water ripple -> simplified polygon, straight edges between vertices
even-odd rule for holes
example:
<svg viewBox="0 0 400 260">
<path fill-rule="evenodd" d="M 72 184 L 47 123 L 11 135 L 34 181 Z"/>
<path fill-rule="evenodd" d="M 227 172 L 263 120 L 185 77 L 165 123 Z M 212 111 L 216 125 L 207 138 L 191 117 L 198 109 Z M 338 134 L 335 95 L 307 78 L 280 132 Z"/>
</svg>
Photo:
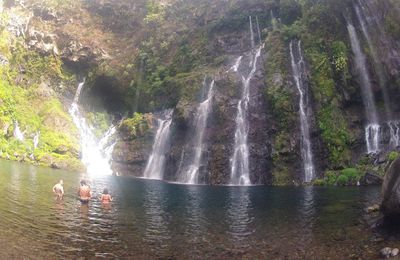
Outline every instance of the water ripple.
<svg viewBox="0 0 400 260">
<path fill-rule="evenodd" d="M 0 259 L 27 258 L 51 259 L 62 258 L 87 258 L 188 259 L 196 258 L 231 259 L 266 259 L 270 258 L 321 259 L 330 252 L 336 252 L 333 256 L 344 259 L 352 253 L 352 249 L 364 246 L 355 242 L 354 236 L 359 237 L 367 236 L 360 227 L 355 235 L 341 237 L 344 241 L 332 241 L 332 234 L 341 234 L 342 230 L 354 229 L 366 203 L 379 196 L 379 189 L 369 188 L 330 189 L 309 187 L 299 188 L 254 187 L 219 187 L 174 185 L 161 182 L 110 176 L 89 181 L 97 198 L 106 186 L 115 200 L 108 206 L 103 205 L 96 199 L 83 206 L 76 198 L 76 191 L 81 176 L 70 173 L 39 168 L 33 173 L 31 167 L 4 162 L 0 168 L 0 242 L 1 246 Z M 64 179 L 66 195 L 63 201 L 56 201 L 50 189 L 60 178 Z M 284 254 L 289 247 L 293 255 Z"/>
</svg>

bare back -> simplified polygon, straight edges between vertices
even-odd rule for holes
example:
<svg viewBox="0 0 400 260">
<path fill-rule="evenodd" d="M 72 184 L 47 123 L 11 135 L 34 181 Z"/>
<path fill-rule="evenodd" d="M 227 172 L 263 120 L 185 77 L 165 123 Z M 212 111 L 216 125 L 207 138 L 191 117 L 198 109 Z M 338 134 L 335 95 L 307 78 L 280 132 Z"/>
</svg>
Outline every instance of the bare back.
<svg viewBox="0 0 400 260">
<path fill-rule="evenodd" d="M 53 191 L 53 192 L 59 196 L 63 196 L 64 192 L 63 186 L 59 183 L 58 182 L 55 186 L 54 184 Z"/>
<path fill-rule="evenodd" d="M 110 203 L 112 200 L 112 198 L 110 194 L 102 194 L 101 197 L 101 202 L 104 203 Z"/>
<path fill-rule="evenodd" d="M 89 200 L 91 197 L 91 191 L 89 186 L 85 185 L 84 185 L 80 187 L 79 192 L 79 196 L 81 200 Z"/>
</svg>

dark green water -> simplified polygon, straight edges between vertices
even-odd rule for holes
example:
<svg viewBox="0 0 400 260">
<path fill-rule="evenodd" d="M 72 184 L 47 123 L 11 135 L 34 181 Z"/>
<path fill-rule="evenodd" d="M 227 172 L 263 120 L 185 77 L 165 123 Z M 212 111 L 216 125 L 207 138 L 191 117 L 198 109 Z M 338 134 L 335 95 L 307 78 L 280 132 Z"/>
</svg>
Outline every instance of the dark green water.
<svg viewBox="0 0 400 260">
<path fill-rule="evenodd" d="M 115 200 L 109 207 L 104 207 L 96 199 L 87 206 L 77 202 L 76 192 L 81 177 L 77 174 L 4 161 L 0 161 L 0 258 L 35 258 L 40 259 L 85 257 L 90 258 L 171 258 L 182 259 L 195 258 L 300 259 L 322 259 L 328 257 L 332 259 L 344 259 L 354 255 L 366 258 L 373 257 L 380 248 L 371 241 L 372 234 L 366 229 L 362 220 L 363 208 L 379 197 L 379 188 L 371 187 L 337 188 L 287 187 L 231 187 L 185 186 L 147 180 L 108 176 L 89 180 L 95 195 L 99 196 L 104 187 L 108 187 Z M 64 179 L 66 196 L 63 202 L 57 202 L 50 189 L 60 178 Z"/>
</svg>

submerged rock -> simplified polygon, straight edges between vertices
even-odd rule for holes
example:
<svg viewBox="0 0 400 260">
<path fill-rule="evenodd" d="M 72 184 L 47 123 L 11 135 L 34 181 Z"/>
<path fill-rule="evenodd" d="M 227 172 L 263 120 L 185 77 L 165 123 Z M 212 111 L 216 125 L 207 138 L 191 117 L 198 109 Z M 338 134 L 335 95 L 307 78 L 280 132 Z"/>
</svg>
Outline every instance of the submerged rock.
<svg viewBox="0 0 400 260">
<path fill-rule="evenodd" d="M 391 256 L 393 256 L 393 257 L 398 255 L 399 253 L 399 249 L 397 248 L 395 248 L 391 250 Z"/>
<path fill-rule="evenodd" d="M 367 213 L 371 213 L 379 211 L 380 206 L 378 204 L 374 204 L 374 205 L 367 207 L 366 210 Z"/>
<path fill-rule="evenodd" d="M 385 176 L 383 183 L 382 189 L 383 199 L 381 205 L 381 209 L 384 215 L 394 219 L 400 217 L 400 158 L 397 158 L 391 165 L 388 171 Z"/>
<path fill-rule="evenodd" d="M 393 248 L 393 249 L 389 247 L 386 247 L 380 250 L 380 255 L 385 258 L 388 258 L 397 256 L 399 253 L 399 249 L 397 248 Z"/>
<path fill-rule="evenodd" d="M 392 249 L 388 247 L 386 247 L 380 250 L 380 255 L 385 258 L 389 258 L 391 255 Z"/>
</svg>

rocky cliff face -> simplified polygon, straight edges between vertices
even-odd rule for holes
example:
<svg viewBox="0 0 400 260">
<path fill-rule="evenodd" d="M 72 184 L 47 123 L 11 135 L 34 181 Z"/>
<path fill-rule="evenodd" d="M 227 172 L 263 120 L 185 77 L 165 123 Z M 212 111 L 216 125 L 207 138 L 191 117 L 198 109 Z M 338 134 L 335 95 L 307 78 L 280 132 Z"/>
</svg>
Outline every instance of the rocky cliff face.
<svg viewBox="0 0 400 260">
<path fill-rule="evenodd" d="M 387 163 L 388 153 L 393 157 L 399 144 L 392 137 L 398 135 L 399 106 L 396 101 L 399 95 L 400 47 L 398 11 L 399 6 L 396 1 L 301 1 L 290 0 L 246 1 L 240 0 L 218 1 L 131 1 L 119 0 L 87 1 L 5 1 L 1 25 L 2 35 L 9 40 L 0 43 L 0 63 L 11 77 L 8 81 L 13 85 L 31 90 L 38 86 L 38 90 L 48 89 L 49 97 L 62 101 L 66 106 L 55 116 L 69 120 L 61 112 L 66 112 L 77 85 L 77 76 L 86 77 L 87 87 L 82 96 L 82 107 L 91 112 L 124 115 L 126 119 L 119 129 L 119 136 L 113 156 L 113 167 L 116 172 L 125 175 L 141 176 L 151 149 L 156 129 L 135 114 L 174 109 L 170 149 L 166 156 L 165 179 L 175 181 L 179 179 L 180 169 L 188 163 L 191 152 L 190 141 L 195 130 L 193 121 L 200 99 L 203 78 L 216 80 L 212 107 L 204 133 L 204 148 L 200 170 L 200 183 L 225 184 L 229 182 L 235 134 L 237 106 L 242 94 L 242 78 L 229 70 L 239 56 L 243 56 L 243 74 L 248 74 L 249 57 L 251 46 L 248 17 L 252 15 L 256 45 L 265 44 L 251 83 L 248 113 L 249 124 L 250 178 L 253 184 L 288 184 L 301 182 L 303 177 L 299 115 L 299 95 L 294 84 L 290 61 L 289 42 L 294 39 L 302 41 L 307 72 L 306 78 L 313 113 L 310 117 L 312 149 L 318 177 L 332 176 L 321 181 L 326 182 L 339 178 L 343 169 L 356 167 L 360 174 L 367 172 L 380 173 Z M 360 82 L 346 27 L 349 20 L 354 24 L 367 60 L 367 67 L 380 119 L 381 153 L 365 156 L 365 113 L 360 91 Z M 52 157 L 44 164 L 63 165 L 54 159 L 61 160 L 66 154 L 76 160 L 79 156 L 77 145 L 66 149 L 58 149 L 67 139 L 61 142 L 49 141 L 50 145 L 40 156 L 44 160 L 51 149 Z M 16 114 L 4 120 L 5 141 L 10 144 L 13 119 L 21 120 L 22 127 L 31 137 L 40 127 Z M 371 39 L 366 38 L 362 22 L 357 15 L 357 7 L 361 10 Z M 260 33 L 256 28 L 255 16 L 260 26 Z M 371 43 L 379 53 L 376 58 Z M 52 130 L 60 128 L 47 123 Z M 76 132 L 71 138 L 77 143 Z"/>
<path fill-rule="evenodd" d="M 156 130 L 155 120 L 151 114 L 146 114 L 142 116 L 138 115 L 133 119 L 122 120 L 118 128 L 118 139 L 114 148 L 113 155 L 113 162 L 112 167 L 116 175 L 141 177 L 145 169 L 147 161 L 152 149 L 152 144 Z"/>
<path fill-rule="evenodd" d="M 400 207 L 399 180 L 400 164 L 400 160 L 398 159 L 391 164 L 389 169 L 386 175 L 383 183 L 382 190 L 383 197 L 381 205 L 381 209 L 384 215 L 398 222 L 398 218 L 400 215 Z"/>
<path fill-rule="evenodd" d="M 217 71 L 215 75 L 210 75 L 215 81 L 215 89 L 212 108 L 209 118 L 205 133 L 204 141 L 207 148 L 203 153 L 203 165 L 200 169 L 200 183 L 206 183 L 215 185 L 222 184 L 226 184 L 230 182 L 231 167 L 231 161 L 234 151 L 234 145 L 237 110 L 238 103 L 241 98 L 242 87 L 242 79 L 228 70 L 234 63 L 237 56 L 231 56 L 231 60 L 232 64 L 228 64 Z M 266 109 L 267 105 L 263 94 L 264 84 L 264 72 L 261 59 L 257 62 L 258 68 L 251 82 L 250 100 L 249 107 L 249 133 L 248 138 L 250 158 L 250 178 L 253 184 L 264 184 L 271 183 L 271 176 L 269 172 L 268 159 L 271 156 L 268 132 L 269 133 Z M 176 181 L 179 177 L 179 168 L 186 169 L 190 160 L 191 139 L 195 130 L 193 124 L 193 119 L 195 115 L 198 103 L 193 104 L 182 102 L 178 104 L 176 121 L 180 122 L 176 127 L 176 133 L 172 142 L 171 152 L 167 169 L 167 179 Z M 249 63 L 248 57 L 243 58 L 245 64 Z M 251 54 L 243 49 L 243 54 Z"/>
</svg>

